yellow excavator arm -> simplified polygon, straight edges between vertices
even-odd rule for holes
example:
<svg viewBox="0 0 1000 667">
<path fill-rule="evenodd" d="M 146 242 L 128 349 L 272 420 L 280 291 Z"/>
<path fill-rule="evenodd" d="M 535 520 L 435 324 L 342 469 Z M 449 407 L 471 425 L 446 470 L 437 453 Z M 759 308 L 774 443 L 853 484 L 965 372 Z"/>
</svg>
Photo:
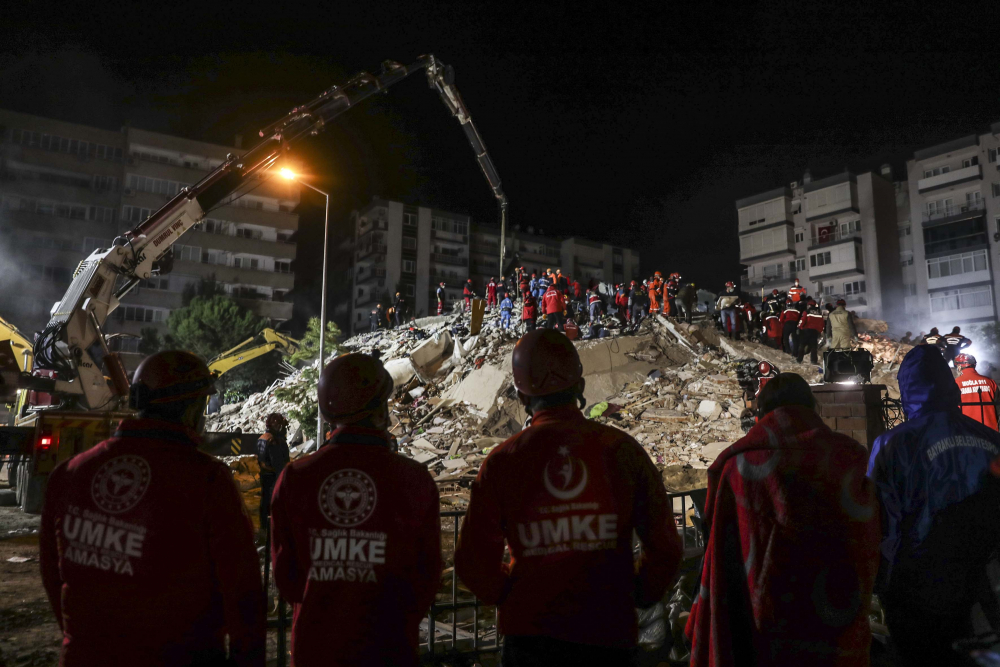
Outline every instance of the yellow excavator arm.
<svg viewBox="0 0 1000 667">
<path fill-rule="evenodd" d="M 219 376 L 240 365 L 276 349 L 280 349 L 287 354 L 292 354 L 298 350 L 300 342 L 270 328 L 266 328 L 257 335 L 222 353 L 208 363 L 209 369 L 214 375 Z"/>
<path fill-rule="evenodd" d="M 33 344 L 24 336 L 19 331 L 14 325 L 0 317 L 0 343 L 5 343 L 9 342 L 13 355 L 21 371 L 30 371 L 31 367 Z"/>
</svg>

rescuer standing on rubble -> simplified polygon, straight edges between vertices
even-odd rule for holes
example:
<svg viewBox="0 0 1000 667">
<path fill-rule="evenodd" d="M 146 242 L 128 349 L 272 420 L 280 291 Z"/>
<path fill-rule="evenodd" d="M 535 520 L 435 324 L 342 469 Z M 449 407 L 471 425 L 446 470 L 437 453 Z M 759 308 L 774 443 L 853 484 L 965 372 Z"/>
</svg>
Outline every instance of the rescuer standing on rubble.
<svg viewBox="0 0 1000 667">
<path fill-rule="evenodd" d="M 549 286 L 542 298 L 542 309 L 545 316 L 545 327 L 548 329 L 560 329 L 564 328 L 565 317 L 567 312 L 565 301 L 561 292 L 557 288 L 555 284 Z"/>
<path fill-rule="evenodd" d="M 265 615 L 264 598 L 251 521 L 227 465 L 197 450 L 207 397 L 215 392 L 214 379 L 204 362 L 189 352 L 165 351 L 146 358 L 135 372 L 129 401 L 140 417 L 124 419 L 111 438 L 57 466 L 50 474 L 40 533 L 40 559 L 43 584 L 63 636 L 60 666 L 153 665 L 160 666 L 226 664 L 261 667 L 265 665 Z M 229 659 L 226 663 L 227 634 Z"/>
<path fill-rule="evenodd" d="M 436 292 L 437 300 L 437 314 L 439 315 L 443 314 L 444 303 L 446 294 L 445 293 L 445 282 L 441 282 Z"/>
<path fill-rule="evenodd" d="M 318 452 L 289 464 L 279 478 L 272 503 L 272 547 L 275 581 L 283 597 L 295 605 L 292 633 L 292 658 L 296 665 L 389 665 L 416 667 L 420 624 L 435 597 L 441 574 L 439 492 L 425 466 L 392 452 L 388 403 L 394 383 L 382 364 L 365 355 L 354 353 L 334 358 L 323 371 L 318 384 L 318 406 L 325 420 L 336 427 Z"/>
<path fill-rule="evenodd" d="M 817 357 L 819 337 L 824 332 L 825 320 L 821 310 L 813 298 L 808 298 L 807 306 L 799 321 L 798 328 L 798 336 L 795 354 L 798 363 L 802 363 L 807 350 L 810 354 L 810 360 L 813 365 L 818 363 Z"/>
<path fill-rule="evenodd" d="M 989 427 L 994 430 L 998 430 L 997 405 L 997 384 L 991 379 L 978 373 L 976 369 L 977 361 L 974 356 L 962 353 L 956 356 L 954 360 L 955 367 L 961 372 L 956 381 L 961 393 L 962 409 L 963 414 Z"/>
<path fill-rule="evenodd" d="M 952 363 L 957 355 L 963 350 L 972 345 L 972 341 L 966 337 L 962 335 L 960 327 L 955 326 L 950 334 L 941 337 L 939 344 L 941 346 L 946 362 Z"/>
<path fill-rule="evenodd" d="M 530 293 L 525 295 L 524 302 L 522 308 L 522 321 L 524 325 L 524 332 L 535 331 L 538 309 L 537 304 L 534 296 Z"/>
<path fill-rule="evenodd" d="M 737 309 L 740 303 L 740 295 L 735 289 L 735 284 L 731 281 L 726 283 L 726 290 L 718 297 L 716 309 L 720 311 L 723 328 L 727 336 L 734 340 L 739 340 L 740 323 Z"/>
<path fill-rule="evenodd" d="M 628 299 L 629 303 L 631 326 L 634 331 L 637 331 L 640 324 L 645 317 L 649 301 L 646 295 L 645 286 L 637 285 L 636 281 L 632 280 Z"/>
<path fill-rule="evenodd" d="M 801 312 L 797 309 L 789 297 L 786 301 L 785 308 L 779 319 L 782 329 L 781 339 L 782 350 L 789 355 L 794 355 L 796 351 L 798 337 L 797 334 L 799 322 L 801 318 Z"/>
<path fill-rule="evenodd" d="M 497 306 L 497 285 L 495 277 L 491 277 L 486 289 L 487 302 L 486 303 L 486 309 L 489 310 Z"/>
<path fill-rule="evenodd" d="M 875 482 L 882 510 L 882 559 L 876 588 L 902 665 L 958 665 L 963 663 L 951 647 L 955 641 L 971 635 L 970 612 L 983 587 L 993 596 L 986 579 L 986 566 L 1000 538 L 1000 502 L 991 473 L 991 463 L 1000 453 L 1000 432 L 962 414 L 960 390 L 940 352 L 934 345 L 915 346 L 903 359 L 897 376 L 906 421 L 874 440 L 867 475 Z"/>
<path fill-rule="evenodd" d="M 503 300 L 500 303 L 501 326 L 505 329 L 509 329 L 510 323 L 511 312 L 513 308 L 513 303 L 509 294 L 504 296 Z"/>
<path fill-rule="evenodd" d="M 278 413 L 272 413 L 267 416 L 265 422 L 266 431 L 257 441 L 257 458 L 260 470 L 261 492 L 259 510 L 260 529 L 265 532 L 270 509 L 270 502 L 274 487 L 278 476 L 291 459 L 286 438 L 288 423 L 284 416 Z"/>
<path fill-rule="evenodd" d="M 675 302 L 683 312 L 683 316 L 686 323 L 690 324 L 692 320 L 692 316 L 697 298 L 697 290 L 694 283 L 687 283 L 679 288 L 676 295 Z"/>
<path fill-rule="evenodd" d="M 395 324 L 396 327 L 400 327 L 406 320 L 406 305 L 405 300 L 401 293 L 397 292 L 393 304 Z"/>
<path fill-rule="evenodd" d="M 463 293 L 465 306 L 465 312 L 471 312 L 471 300 L 475 297 L 475 293 L 473 289 L 472 283 L 472 279 L 470 277 L 465 284 L 463 289 Z"/>
<path fill-rule="evenodd" d="M 856 330 L 851 313 L 846 310 L 846 301 L 840 298 L 836 303 L 836 308 L 829 313 L 828 317 L 830 325 L 831 335 L 831 339 L 828 345 L 828 349 L 851 349 L 857 336 Z"/>
<path fill-rule="evenodd" d="M 800 280 L 796 278 L 793 285 L 788 292 L 788 297 L 796 307 L 800 302 L 805 302 L 806 298 L 806 288 L 800 285 Z"/>
<path fill-rule="evenodd" d="M 629 665 L 637 642 L 636 606 L 645 607 L 659 601 L 676 574 L 681 558 L 681 547 L 662 479 L 642 447 L 624 432 L 586 419 L 582 413 L 584 383 L 580 359 L 572 342 L 554 331 L 541 330 L 525 334 L 514 348 L 512 362 L 515 386 L 521 403 L 532 417 L 532 425 L 496 447 L 482 464 L 471 490 L 471 498 L 455 555 L 456 573 L 483 603 L 499 606 L 498 630 L 505 637 L 500 660 L 505 667 L 532 665 Z M 634 564 L 632 548 L 633 530 L 644 545 L 639 562 Z M 510 563 L 504 563 L 505 542 L 511 551 Z"/>
</svg>

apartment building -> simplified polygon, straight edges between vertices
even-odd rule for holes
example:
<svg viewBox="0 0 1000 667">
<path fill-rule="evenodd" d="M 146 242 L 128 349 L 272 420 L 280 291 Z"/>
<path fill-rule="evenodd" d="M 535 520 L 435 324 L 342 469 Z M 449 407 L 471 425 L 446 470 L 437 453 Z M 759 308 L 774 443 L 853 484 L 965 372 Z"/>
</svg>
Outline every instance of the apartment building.
<svg viewBox="0 0 1000 667">
<path fill-rule="evenodd" d="M 928 330 L 932 325 L 943 329 L 958 325 L 997 320 L 996 295 L 1000 280 L 997 264 L 997 244 L 1000 239 L 1000 175 L 998 171 L 997 152 L 1000 145 L 1000 123 L 994 123 L 987 133 L 970 135 L 917 151 L 907 163 L 911 221 L 901 261 L 914 269 L 907 275 L 907 313 L 914 328 Z"/>
<path fill-rule="evenodd" d="M 802 181 L 736 201 L 741 263 L 747 267 L 740 286 L 758 298 L 774 289 L 786 291 L 797 277 L 813 296 L 819 294 L 824 302 L 843 298 L 858 316 L 894 320 L 900 319 L 903 312 L 903 280 L 900 262 L 900 213 L 897 207 L 897 190 L 892 181 L 891 169 L 886 165 L 878 172 L 855 174 L 849 171 L 814 181 L 807 170 Z"/>
<path fill-rule="evenodd" d="M 61 299 L 79 262 L 97 248 L 108 248 L 115 237 L 141 222 L 184 187 L 194 184 L 240 148 L 221 146 L 127 127 L 117 132 L 8 111 L 0 110 L 0 250 L 2 254 L 0 312 L 27 333 L 43 328 L 53 304 Z M 174 245 L 175 260 L 172 272 L 143 282 L 127 296 L 106 325 L 107 332 L 138 335 L 144 326 L 165 331 L 169 311 L 181 306 L 183 291 L 204 279 L 213 278 L 235 299 L 277 324 L 292 317 L 292 303 L 285 299 L 294 286 L 294 234 L 298 227 L 298 185 L 269 179 L 260 181 L 252 192 L 209 212 L 206 219 Z M 115 339 L 130 367 L 138 363 L 137 337 Z"/>
<path fill-rule="evenodd" d="M 369 314 L 379 301 L 390 302 L 397 291 L 405 296 L 413 315 L 420 317 L 436 312 L 437 303 L 436 290 L 441 281 L 446 283 L 447 307 L 462 296 L 463 287 L 469 277 L 469 244 L 470 218 L 466 215 L 375 198 L 369 204 L 351 214 L 355 235 L 351 328 L 355 332 L 365 330 L 369 327 Z"/>
<path fill-rule="evenodd" d="M 515 254 L 528 273 L 540 274 L 546 269 L 558 268 L 584 285 L 595 282 L 619 283 L 639 277 L 639 253 L 632 249 L 593 241 L 578 237 L 572 237 L 563 239 L 538 233 L 530 226 L 524 230 L 516 226 L 509 233 L 506 245 L 506 260 L 509 266 L 514 262 Z M 499 247 L 500 241 L 499 224 L 472 223 L 472 258 L 471 275 L 474 284 L 481 287 L 492 277 L 499 277 Z"/>
</svg>

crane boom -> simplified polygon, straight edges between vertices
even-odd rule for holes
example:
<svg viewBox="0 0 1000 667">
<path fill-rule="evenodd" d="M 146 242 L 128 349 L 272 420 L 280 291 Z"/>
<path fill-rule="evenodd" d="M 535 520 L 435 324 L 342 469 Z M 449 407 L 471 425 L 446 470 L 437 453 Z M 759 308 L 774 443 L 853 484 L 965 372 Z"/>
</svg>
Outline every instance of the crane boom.
<svg viewBox="0 0 1000 667">
<path fill-rule="evenodd" d="M 209 370 L 216 376 L 220 376 L 238 366 L 277 349 L 281 349 L 285 354 L 293 354 L 297 351 L 300 344 L 298 341 L 280 333 L 271 328 L 266 328 L 257 335 L 218 355 L 208 363 Z M 257 340 L 264 341 L 252 347 L 246 347 Z"/>
<path fill-rule="evenodd" d="M 333 86 L 260 131 L 261 141 L 241 156 L 229 155 L 226 161 L 194 185 L 185 188 L 138 226 L 115 239 L 111 249 L 98 249 L 81 262 L 65 295 L 52 311 L 51 319 L 34 345 L 35 368 L 56 371 L 56 380 L 32 378 L 28 382 L 37 389 L 76 397 L 77 404 L 89 410 L 113 407 L 116 400 L 120 403 L 127 394 L 128 383 L 118 356 L 108 350 L 101 327 L 123 297 L 142 280 L 155 273 L 155 265 L 181 236 L 253 178 L 264 174 L 289 148 L 305 138 L 319 133 L 329 123 L 345 111 L 423 69 L 430 87 L 438 91 L 444 103 L 462 127 L 498 203 L 501 228 L 501 267 L 503 262 L 507 213 L 507 201 L 496 169 L 462 99 L 454 85 L 454 71 L 431 55 L 424 55 L 408 66 L 391 61 L 384 62 L 380 76 L 362 72 L 342 86 Z M 113 381 L 109 384 L 101 367 L 105 368 Z"/>
</svg>

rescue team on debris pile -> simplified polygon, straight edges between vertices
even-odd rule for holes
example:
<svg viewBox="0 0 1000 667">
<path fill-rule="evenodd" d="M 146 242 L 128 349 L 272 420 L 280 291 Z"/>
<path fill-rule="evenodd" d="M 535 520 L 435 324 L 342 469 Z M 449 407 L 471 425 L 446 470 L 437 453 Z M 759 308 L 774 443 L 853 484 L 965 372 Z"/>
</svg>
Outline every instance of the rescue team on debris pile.
<svg viewBox="0 0 1000 667">
<path fill-rule="evenodd" d="M 907 422 L 879 436 L 870 451 L 824 424 L 808 384 L 798 376 L 763 367 L 756 426 L 722 453 L 708 471 L 707 500 L 700 517 L 706 546 L 686 631 L 693 665 L 868 665 L 871 640 L 867 616 L 874 590 L 880 598 L 901 664 L 961 664 L 952 643 L 972 634 L 971 612 L 990 595 L 988 564 L 1000 539 L 1000 433 L 964 397 L 994 399 L 997 385 L 975 372 L 976 360 L 965 353 L 954 358 L 961 375 L 954 380 L 942 349 L 930 341 L 906 354 L 898 375 Z M 112 438 L 58 465 L 50 477 L 40 536 L 42 581 L 64 636 L 60 665 L 265 665 L 266 612 L 252 523 L 226 464 L 196 450 L 214 380 L 203 361 L 186 352 L 162 352 L 145 359 L 136 372 L 129 400 L 139 417 L 122 421 Z M 632 436 L 583 416 L 585 382 L 579 356 L 569 337 L 548 328 L 523 334 L 512 354 L 516 395 L 531 418 L 530 425 L 489 452 L 476 477 L 455 551 L 456 575 L 483 603 L 497 606 L 502 665 L 633 665 L 638 659 L 636 610 L 661 601 L 679 574 L 682 555 L 677 518 L 655 466 Z M 294 665 L 417 665 L 421 626 L 439 587 L 442 570 L 439 493 L 426 467 L 396 454 L 387 408 L 394 382 L 378 359 L 355 352 L 337 357 L 321 371 L 318 407 L 332 429 L 317 452 L 289 463 L 283 416 L 270 414 L 258 445 L 262 487 L 261 520 L 270 525 L 274 580 L 281 595 L 294 605 L 291 648 Z M 679 292 L 659 305 L 672 311 Z"/>
</svg>

